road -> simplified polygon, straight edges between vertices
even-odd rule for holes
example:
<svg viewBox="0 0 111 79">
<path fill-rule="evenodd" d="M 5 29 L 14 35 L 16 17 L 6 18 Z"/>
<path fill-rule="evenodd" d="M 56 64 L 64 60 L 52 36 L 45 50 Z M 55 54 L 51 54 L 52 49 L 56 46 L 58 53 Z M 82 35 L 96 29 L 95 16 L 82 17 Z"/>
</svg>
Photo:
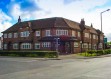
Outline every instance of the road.
<svg viewBox="0 0 111 79">
<path fill-rule="evenodd" d="M 88 59 L 69 59 L 55 60 L 39 59 L 33 58 L 11 57 L 0 57 L 0 79 L 111 79 L 111 57 L 96 58 Z"/>
</svg>

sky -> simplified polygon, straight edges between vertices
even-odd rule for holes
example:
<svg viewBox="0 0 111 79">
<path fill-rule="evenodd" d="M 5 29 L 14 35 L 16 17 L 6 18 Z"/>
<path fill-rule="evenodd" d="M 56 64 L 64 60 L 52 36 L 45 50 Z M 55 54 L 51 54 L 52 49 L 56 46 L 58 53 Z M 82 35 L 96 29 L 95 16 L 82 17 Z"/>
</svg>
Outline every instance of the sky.
<svg viewBox="0 0 111 79">
<path fill-rule="evenodd" d="M 99 29 L 101 30 L 101 26 L 100 13 L 108 9 L 111 9 L 111 0 L 0 0 L 0 32 L 4 31 L 5 30 L 13 25 L 18 22 L 18 17 L 21 16 L 21 20 L 23 21 L 34 20 L 44 18 L 57 17 L 61 17 L 69 19 L 74 21 L 79 22 L 84 18 L 85 22 L 86 25 L 90 26 L 92 22 L 94 28 Z M 102 28 L 105 35 L 108 39 L 108 41 L 111 41 L 111 10 L 102 13 L 102 24 L 103 28 Z M 0 35 L 2 35 L 1 32 Z"/>
</svg>

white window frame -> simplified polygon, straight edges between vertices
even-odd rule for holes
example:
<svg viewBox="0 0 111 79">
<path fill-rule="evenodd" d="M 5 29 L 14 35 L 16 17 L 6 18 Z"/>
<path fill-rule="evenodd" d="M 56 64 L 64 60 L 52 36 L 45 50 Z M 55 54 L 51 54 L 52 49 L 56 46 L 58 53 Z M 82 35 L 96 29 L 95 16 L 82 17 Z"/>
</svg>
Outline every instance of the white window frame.
<svg viewBox="0 0 111 79">
<path fill-rule="evenodd" d="M 21 49 L 31 49 L 32 47 L 31 48 L 31 43 L 22 43 L 21 45 Z"/>
<path fill-rule="evenodd" d="M 35 43 L 35 49 L 40 49 L 40 43 Z"/>
<path fill-rule="evenodd" d="M 96 39 L 96 35 L 93 34 L 93 39 Z"/>
<path fill-rule="evenodd" d="M 4 49 L 7 49 L 7 44 L 4 44 Z"/>
<path fill-rule="evenodd" d="M 85 37 L 89 38 L 89 33 L 85 33 Z"/>
<path fill-rule="evenodd" d="M 43 48 L 47 47 L 51 47 L 51 43 L 49 42 L 44 42 L 42 43 L 42 47 L 45 47 Z"/>
<path fill-rule="evenodd" d="M 7 34 L 4 34 L 4 38 L 7 38 Z"/>
<path fill-rule="evenodd" d="M 51 35 L 51 31 L 50 30 L 46 30 L 46 36 L 50 36 Z"/>
<path fill-rule="evenodd" d="M 14 33 L 14 38 L 18 38 L 18 33 Z"/>
<path fill-rule="evenodd" d="M 76 37 L 76 31 L 73 30 L 72 32 L 72 36 Z"/>
<path fill-rule="evenodd" d="M 82 46 L 82 48 L 88 48 L 88 43 L 83 43 Z"/>
<path fill-rule="evenodd" d="M 103 48 L 103 44 L 101 43 L 99 43 L 99 48 Z"/>
<path fill-rule="evenodd" d="M 78 42 L 74 42 L 74 47 L 79 47 L 79 43 Z"/>
<path fill-rule="evenodd" d="M 40 31 L 36 31 L 36 36 L 40 36 Z"/>
<path fill-rule="evenodd" d="M 14 43 L 13 45 L 13 49 L 18 49 L 18 43 Z"/>
<path fill-rule="evenodd" d="M 79 31 L 78 33 L 78 37 L 81 37 L 81 35 Z"/>
<path fill-rule="evenodd" d="M 57 28 L 56 33 L 57 36 L 62 35 L 68 35 L 68 30 L 58 30 Z"/>
<path fill-rule="evenodd" d="M 25 32 L 20 32 L 20 36 L 23 37 L 28 37 L 30 33 L 28 32 L 30 31 L 23 31 Z"/>
<path fill-rule="evenodd" d="M 12 33 L 9 33 L 8 36 L 8 38 L 12 38 Z"/>
</svg>

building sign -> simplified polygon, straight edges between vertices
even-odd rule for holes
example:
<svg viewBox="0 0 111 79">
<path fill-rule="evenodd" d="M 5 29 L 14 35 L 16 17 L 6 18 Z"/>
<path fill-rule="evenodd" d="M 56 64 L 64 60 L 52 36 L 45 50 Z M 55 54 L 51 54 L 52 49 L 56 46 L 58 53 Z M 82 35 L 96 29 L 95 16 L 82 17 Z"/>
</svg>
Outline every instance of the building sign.
<svg viewBox="0 0 111 79">
<path fill-rule="evenodd" d="M 104 38 L 104 43 L 107 43 L 107 38 Z"/>
</svg>

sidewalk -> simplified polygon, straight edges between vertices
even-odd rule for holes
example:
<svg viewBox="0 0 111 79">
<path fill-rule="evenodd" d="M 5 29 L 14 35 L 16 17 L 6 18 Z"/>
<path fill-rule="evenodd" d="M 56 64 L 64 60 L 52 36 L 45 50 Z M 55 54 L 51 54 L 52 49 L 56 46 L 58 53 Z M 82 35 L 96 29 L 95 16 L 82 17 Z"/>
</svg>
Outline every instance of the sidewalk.
<svg viewBox="0 0 111 79">
<path fill-rule="evenodd" d="M 69 55 L 60 55 L 58 59 L 84 59 L 97 58 L 110 57 L 111 57 L 111 54 L 103 55 L 99 56 L 87 57 L 81 56 L 77 54 L 71 54 Z"/>
</svg>

